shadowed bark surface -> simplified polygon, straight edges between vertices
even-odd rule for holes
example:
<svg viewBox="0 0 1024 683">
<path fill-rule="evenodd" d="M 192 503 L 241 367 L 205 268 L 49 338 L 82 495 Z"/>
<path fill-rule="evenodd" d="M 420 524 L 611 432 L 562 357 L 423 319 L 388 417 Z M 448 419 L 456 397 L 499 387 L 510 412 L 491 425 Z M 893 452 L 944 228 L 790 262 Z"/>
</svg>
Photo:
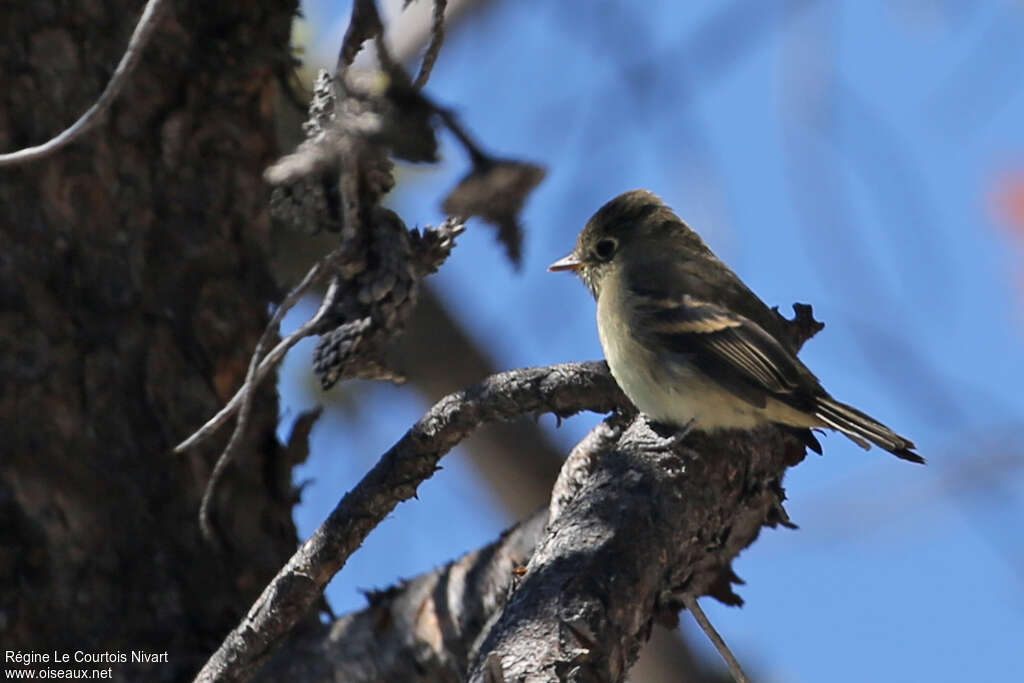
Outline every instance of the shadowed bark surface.
<svg viewBox="0 0 1024 683">
<path fill-rule="evenodd" d="M 290 472 L 295 458 L 305 457 L 300 444 L 290 453 L 275 442 L 277 406 L 272 383 L 261 392 L 238 462 L 231 470 L 216 507 L 218 526 L 229 552 L 220 555 L 201 541 L 196 521 L 200 493 L 224 436 L 185 456 L 172 456 L 170 446 L 201 424 L 239 386 L 252 347 L 267 321 L 267 305 L 278 296 L 264 263 L 269 221 L 261 170 L 275 158 L 273 122 L 277 77 L 288 69 L 288 39 L 295 2 L 265 0 L 253 3 L 169 2 L 137 69 L 105 121 L 79 142 L 46 159 L 0 171 L 0 419 L 5 431 L 0 462 L 0 634 L 7 650 L 169 653 L 167 664 L 113 666 L 116 680 L 180 680 L 194 672 L 295 547 Z M 0 31 L 0 60 L 5 66 L 0 98 L 0 149 L 40 143 L 69 124 L 96 99 L 125 48 L 142 3 L 107 1 L 96 3 L 34 2 L 8 5 Z"/>
</svg>

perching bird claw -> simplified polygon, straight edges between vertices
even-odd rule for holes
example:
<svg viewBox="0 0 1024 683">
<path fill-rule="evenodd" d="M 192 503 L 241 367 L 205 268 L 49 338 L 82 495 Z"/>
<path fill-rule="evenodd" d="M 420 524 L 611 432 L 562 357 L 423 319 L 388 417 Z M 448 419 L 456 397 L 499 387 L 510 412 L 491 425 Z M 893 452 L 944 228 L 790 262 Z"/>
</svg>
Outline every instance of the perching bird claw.
<svg viewBox="0 0 1024 683">
<path fill-rule="evenodd" d="M 648 433 L 639 445 L 646 451 L 658 451 L 671 450 L 678 446 L 692 430 L 695 420 L 691 420 L 681 427 L 677 427 L 664 423 L 655 421 L 645 415 L 641 415 L 640 418 L 648 428 Z"/>
</svg>

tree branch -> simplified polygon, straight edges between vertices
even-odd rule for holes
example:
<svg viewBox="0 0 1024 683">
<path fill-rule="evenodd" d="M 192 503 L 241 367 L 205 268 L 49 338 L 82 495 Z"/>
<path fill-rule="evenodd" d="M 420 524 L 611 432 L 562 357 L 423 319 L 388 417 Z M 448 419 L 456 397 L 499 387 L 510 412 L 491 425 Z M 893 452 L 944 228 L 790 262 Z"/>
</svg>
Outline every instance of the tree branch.
<svg viewBox="0 0 1024 683">
<path fill-rule="evenodd" d="M 785 495 L 781 485 L 785 470 L 803 460 L 808 432 L 768 427 L 753 431 L 724 431 L 711 435 L 695 432 L 666 450 L 666 441 L 651 431 L 644 419 L 636 419 L 623 431 L 624 417 L 612 416 L 580 444 L 600 439 L 606 446 L 583 448 L 566 462 L 552 496 L 548 525 L 518 588 L 484 639 L 468 678 L 481 683 L 505 680 L 580 680 L 619 681 L 625 676 L 656 622 L 675 626 L 677 613 L 688 597 L 712 596 L 729 605 L 743 603 L 730 586 L 741 582 L 731 569 L 732 560 L 758 537 L 762 526 L 792 526 L 782 505 Z M 796 305 L 792 322 L 778 316 L 780 335 L 795 351 L 821 328 L 808 306 Z"/>
<path fill-rule="evenodd" d="M 732 602 L 728 564 L 745 543 L 752 542 L 762 524 L 782 522 L 781 491 L 773 477 L 767 487 L 750 487 L 752 480 L 769 470 L 785 470 L 785 457 L 749 460 L 750 449 L 787 453 L 797 459 L 804 453 L 798 440 L 776 430 L 734 435 L 740 440 L 688 438 L 701 452 L 700 461 L 681 468 L 679 463 L 696 455 L 682 448 L 674 452 L 651 449 L 652 438 L 643 419 L 635 422 L 617 412 L 594 428 L 571 452 L 552 491 L 550 508 L 538 512 L 493 543 L 454 562 L 383 591 L 371 592 L 367 608 L 295 638 L 262 672 L 261 680 L 347 681 L 351 683 L 410 680 L 446 682 L 464 679 L 471 661 L 483 662 L 486 675 L 506 680 L 562 680 L 574 671 L 583 680 L 620 680 L 640 645 L 649 637 L 654 620 L 673 627 L 676 610 L 704 592 Z M 536 619 L 510 638 L 522 648 L 524 662 L 555 651 L 567 641 L 573 649 L 573 661 L 509 671 L 508 662 L 488 649 L 514 609 L 523 594 L 529 608 L 543 611 L 559 600 L 529 584 L 540 573 L 559 574 L 554 586 L 558 594 L 572 594 L 576 582 L 593 587 L 599 597 L 569 620 Z M 608 613 L 639 627 L 628 650 L 603 649 L 610 632 L 594 627 L 578 615 Z M 619 544 L 610 556 L 587 559 L 578 547 L 602 543 L 602 525 L 613 530 Z M 586 641 L 595 653 L 606 651 L 617 664 L 603 669 L 587 661 L 579 640 Z M 564 555 L 560 569 L 537 559 L 546 543 Z M 687 500 L 663 503 L 680 483 L 703 492 Z M 632 582 L 638 566 L 648 575 L 653 594 Z M 717 480 L 708 482 L 708 471 L 730 480 L 739 497 Z M 681 556 L 664 548 L 685 547 Z M 739 513 L 722 515 L 713 506 Z M 689 504 L 690 515 L 677 508 Z M 706 460 L 715 467 L 701 469 Z"/>
<path fill-rule="evenodd" d="M 612 450 L 592 453 L 584 465 L 577 464 L 574 493 L 559 502 L 515 592 L 485 638 L 471 670 L 469 681 L 620 681 L 625 676 L 655 622 L 674 625 L 685 595 L 711 595 L 728 604 L 741 604 L 730 585 L 739 581 L 730 568 L 731 560 L 756 539 L 761 528 L 789 521 L 781 507 L 784 494 L 780 483 L 786 468 L 804 458 L 804 445 L 798 438 L 774 427 L 747 432 L 722 432 L 713 436 L 694 433 L 669 450 L 651 444 L 661 441 L 639 418 L 626 429 Z"/>
<path fill-rule="evenodd" d="M 419 683 L 444 683 L 463 679 L 481 636 L 500 613 L 522 570 L 544 533 L 550 510 L 546 508 L 536 511 L 492 543 L 457 560 L 385 590 L 368 593 L 368 607 L 294 639 L 261 671 L 260 680 L 301 680 L 309 683 L 343 681 L 350 683 L 415 680 Z M 572 450 L 552 495 L 553 502 L 574 496 L 578 480 L 594 453 L 615 447 L 623 421 L 615 416 L 598 425 Z"/>
<path fill-rule="evenodd" d="M 415 680 L 421 683 L 446 683 L 463 679 L 484 635 L 500 615 L 538 543 L 545 537 L 548 518 L 560 515 L 562 506 L 576 497 L 588 476 L 593 459 L 616 447 L 629 420 L 616 414 L 596 426 L 571 452 L 552 493 L 550 509 L 539 510 L 492 543 L 457 560 L 389 588 L 368 593 L 368 607 L 337 619 L 333 624 L 301 629 L 258 675 L 260 681 L 299 680 L 309 683 L 362 683 Z M 674 680 L 710 680 L 694 664 L 683 670 L 674 669 Z"/>
<path fill-rule="evenodd" d="M 481 424 L 549 411 L 564 417 L 585 410 L 604 412 L 629 405 L 602 361 L 515 370 L 497 375 L 466 390 L 455 393 L 441 400 L 395 444 L 353 490 L 348 493 L 318 530 L 299 549 L 266 589 L 237 628 L 229 635 L 197 676 L 196 681 L 235 681 L 248 679 L 282 642 L 284 636 L 309 611 L 327 583 L 372 530 L 399 503 L 414 496 L 418 485 L 432 475 L 439 459 Z"/>
<path fill-rule="evenodd" d="M 259 674 L 260 681 L 303 681 L 307 683 L 376 683 L 380 681 L 414 681 L 418 683 L 450 683 L 464 678 L 469 665 L 469 655 L 482 630 L 505 603 L 515 581 L 516 568 L 525 565 L 544 531 L 548 512 L 544 508 L 506 532 L 494 542 L 455 561 L 390 588 L 367 594 L 369 605 L 364 609 L 341 617 L 332 624 L 294 638 Z"/>
<path fill-rule="evenodd" d="M 438 57 L 444 38 L 444 19 L 447 0 L 434 0 L 433 17 L 430 42 L 423 57 L 419 72 L 413 84 L 415 88 L 422 89 L 428 80 Z"/>
</svg>

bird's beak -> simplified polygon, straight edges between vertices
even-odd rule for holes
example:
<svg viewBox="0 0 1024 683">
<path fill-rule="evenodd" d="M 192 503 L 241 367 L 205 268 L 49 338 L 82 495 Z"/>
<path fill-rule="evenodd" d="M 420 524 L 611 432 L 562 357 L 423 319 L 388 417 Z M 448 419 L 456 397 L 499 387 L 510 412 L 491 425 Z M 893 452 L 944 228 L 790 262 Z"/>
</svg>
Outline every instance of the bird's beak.
<svg viewBox="0 0 1024 683">
<path fill-rule="evenodd" d="M 549 271 L 576 271 L 583 265 L 574 252 L 573 252 L 553 263 L 548 268 Z"/>
</svg>

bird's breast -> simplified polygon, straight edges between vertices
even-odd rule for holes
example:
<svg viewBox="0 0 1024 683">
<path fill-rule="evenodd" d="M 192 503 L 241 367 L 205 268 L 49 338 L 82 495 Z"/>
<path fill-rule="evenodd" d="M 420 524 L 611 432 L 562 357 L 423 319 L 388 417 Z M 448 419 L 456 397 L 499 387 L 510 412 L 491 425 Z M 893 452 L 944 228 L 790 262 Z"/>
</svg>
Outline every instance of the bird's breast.
<svg viewBox="0 0 1024 683">
<path fill-rule="evenodd" d="M 688 361 L 685 354 L 660 351 L 636 334 L 636 310 L 627 289 L 617 279 L 618 273 L 608 274 L 602 285 L 597 304 L 597 321 L 600 340 L 612 375 L 624 392 L 640 411 L 657 421 L 679 426 L 693 422 L 693 427 L 706 431 L 727 428 L 751 429 L 767 422 L 763 411 L 743 401 L 706 376 Z"/>
</svg>

